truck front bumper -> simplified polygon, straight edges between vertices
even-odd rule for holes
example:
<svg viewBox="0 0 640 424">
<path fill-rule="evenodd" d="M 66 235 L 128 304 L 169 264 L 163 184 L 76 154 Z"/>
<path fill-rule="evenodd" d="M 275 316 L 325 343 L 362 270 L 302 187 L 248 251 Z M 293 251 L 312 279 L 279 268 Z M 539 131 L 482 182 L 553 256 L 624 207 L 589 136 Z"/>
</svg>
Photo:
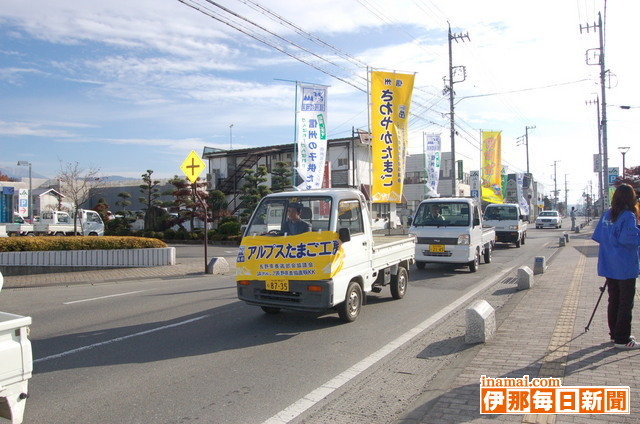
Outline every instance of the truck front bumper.
<svg viewBox="0 0 640 424">
<path fill-rule="evenodd" d="M 496 231 L 496 240 L 497 242 L 508 243 L 515 243 L 520 237 L 518 231 Z"/>
<path fill-rule="evenodd" d="M 248 304 L 258 306 L 278 308 L 301 311 L 320 312 L 333 307 L 333 289 L 334 285 L 333 280 L 315 280 L 311 281 L 301 280 L 289 280 L 289 291 L 282 291 L 266 290 L 265 285 L 265 281 L 259 280 L 249 280 L 242 282 L 237 282 L 237 290 L 238 298 Z"/>
<path fill-rule="evenodd" d="M 471 261 L 475 258 L 471 253 L 471 249 L 469 245 L 444 245 L 444 252 L 430 252 L 430 245 L 426 244 L 416 244 L 415 260 L 418 262 L 442 263 L 463 264 Z"/>
</svg>

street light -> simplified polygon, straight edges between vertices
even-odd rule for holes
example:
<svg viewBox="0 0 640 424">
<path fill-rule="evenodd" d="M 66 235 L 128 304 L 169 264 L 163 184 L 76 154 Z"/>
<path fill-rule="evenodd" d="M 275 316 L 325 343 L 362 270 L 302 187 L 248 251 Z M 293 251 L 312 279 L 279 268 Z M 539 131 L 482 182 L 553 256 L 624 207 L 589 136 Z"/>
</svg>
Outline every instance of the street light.
<svg viewBox="0 0 640 424">
<path fill-rule="evenodd" d="M 622 179 L 626 178 L 625 177 L 625 154 L 629 151 L 630 147 L 618 147 L 618 150 L 621 152 L 622 156 Z"/>
<path fill-rule="evenodd" d="M 32 165 L 30 162 L 26 161 L 18 161 L 16 166 L 28 166 L 29 168 L 29 185 L 28 206 L 29 222 L 33 224 L 33 209 L 32 202 L 33 198 L 32 193 Z"/>
</svg>

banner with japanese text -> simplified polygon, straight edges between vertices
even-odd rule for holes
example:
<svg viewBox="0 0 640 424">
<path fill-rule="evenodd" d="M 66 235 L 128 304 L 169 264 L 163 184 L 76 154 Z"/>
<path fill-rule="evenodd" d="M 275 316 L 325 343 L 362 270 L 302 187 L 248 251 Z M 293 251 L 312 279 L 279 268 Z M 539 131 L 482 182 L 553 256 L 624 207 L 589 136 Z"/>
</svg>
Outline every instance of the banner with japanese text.
<svg viewBox="0 0 640 424">
<path fill-rule="evenodd" d="M 530 211 L 529 204 L 528 200 L 525 198 L 524 187 L 524 181 L 525 173 L 516 173 L 517 189 L 517 196 L 518 202 L 522 211 L 524 215 L 529 215 Z"/>
<path fill-rule="evenodd" d="M 371 92 L 372 172 L 372 202 L 377 203 L 401 203 L 402 199 L 403 183 L 405 175 L 405 162 L 408 149 L 408 125 L 411 101 L 415 75 L 391 72 L 371 71 Z"/>
<path fill-rule="evenodd" d="M 427 181 L 426 180 L 427 190 L 427 197 L 441 197 L 437 190 L 439 181 L 440 166 L 441 160 L 441 134 L 426 134 L 425 160 Z"/>
<path fill-rule="evenodd" d="M 501 172 L 502 168 L 501 151 L 501 131 L 482 131 L 482 200 L 492 203 L 504 203 L 502 192 L 502 179 Z"/>
<path fill-rule="evenodd" d="M 263 280 L 284 279 L 309 280 L 330 279 L 343 267 L 344 255 L 337 232 L 323 231 L 321 232 L 308 232 L 293 236 L 278 237 L 264 236 L 248 236 L 243 238 L 239 247 L 236 265 L 236 280 Z"/>
<path fill-rule="evenodd" d="M 322 187 L 325 164 L 327 156 L 327 135 L 326 131 L 327 105 L 327 87 L 301 83 L 297 83 L 298 92 L 297 119 L 297 171 L 303 182 L 296 188 L 300 190 L 315 189 Z"/>
</svg>

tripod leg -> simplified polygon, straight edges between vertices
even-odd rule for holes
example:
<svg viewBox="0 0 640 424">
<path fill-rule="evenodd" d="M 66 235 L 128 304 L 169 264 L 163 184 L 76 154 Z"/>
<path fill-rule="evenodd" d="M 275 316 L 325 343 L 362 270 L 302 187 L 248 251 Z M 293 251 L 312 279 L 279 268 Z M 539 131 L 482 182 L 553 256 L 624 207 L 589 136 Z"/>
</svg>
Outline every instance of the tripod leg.
<svg viewBox="0 0 640 424">
<path fill-rule="evenodd" d="M 585 328 L 585 332 L 588 332 L 589 330 L 590 325 L 593 319 L 602 297 L 605 291 L 607 284 L 606 280 L 605 279 L 605 284 L 601 287 L 599 288 L 601 292 L 588 323 Z"/>
</svg>

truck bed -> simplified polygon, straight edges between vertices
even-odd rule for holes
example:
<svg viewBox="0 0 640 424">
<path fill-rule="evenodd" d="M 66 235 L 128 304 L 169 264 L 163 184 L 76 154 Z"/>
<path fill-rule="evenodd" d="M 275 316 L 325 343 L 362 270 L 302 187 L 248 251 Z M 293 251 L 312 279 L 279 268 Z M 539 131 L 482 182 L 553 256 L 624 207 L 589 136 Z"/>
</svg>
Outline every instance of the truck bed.
<svg viewBox="0 0 640 424">
<path fill-rule="evenodd" d="M 398 263 L 405 260 L 412 260 L 415 255 L 415 238 L 404 235 L 391 235 L 383 236 L 379 235 L 373 237 L 372 264 L 372 268 L 378 270 Z"/>
</svg>

